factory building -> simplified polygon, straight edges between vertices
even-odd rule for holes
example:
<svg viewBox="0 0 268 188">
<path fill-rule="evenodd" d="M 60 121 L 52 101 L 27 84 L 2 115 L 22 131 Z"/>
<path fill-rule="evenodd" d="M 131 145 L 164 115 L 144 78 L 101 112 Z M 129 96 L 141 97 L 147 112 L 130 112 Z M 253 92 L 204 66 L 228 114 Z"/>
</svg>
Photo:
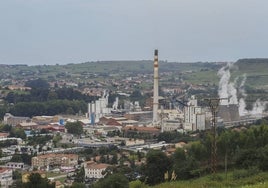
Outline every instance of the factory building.
<svg viewBox="0 0 268 188">
<path fill-rule="evenodd" d="M 228 122 L 239 121 L 240 119 L 239 112 L 239 108 L 237 104 L 229 104 L 227 105 L 221 105 L 219 106 L 218 115 L 224 122 Z"/>
<path fill-rule="evenodd" d="M 192 96 L 186 107 L 185 105 L 184 112 L 184 121 L 183 128 L 186 130 L 192 131 L 199 130 L 204 130 L 205 128 L 205 117 L 206 117 L 204 112 L 203 112 L 202 108 L 197 105 L 197 98 L 196 100 L 195 96 Z"/>
<path fill-rule="evenodd" d="M 108 108 L 108 101 L 109 93 L 105 91 L 102 97 L 95 101 L 88 104 L 88 113 L 91 124 L 93 125 L 97 122 L 99 122 L 99 119 L 105 115 L 110 114 L 112 109 L 110 108 Z"/>
<path fill-rule="evenodd" d="M 165 132 L 174 131 L 178 129 L 181 129 L 181 122 L 179 120 L 175 120 L 165 119 L 167 120 L 163 120 L 161 128 L 161 132 Z"/>
<path fill-rule="evenodd" d="M 13 116 L 12 114 L 8 113 L 7 112 L 4 116 L 3 121 L 4 124 L 6 124 L 10 125 L 15 126 L 21 123 L 24 123 L 31 122 L 31 119 L 28 117 L 23 117 Z"/>
</svg>

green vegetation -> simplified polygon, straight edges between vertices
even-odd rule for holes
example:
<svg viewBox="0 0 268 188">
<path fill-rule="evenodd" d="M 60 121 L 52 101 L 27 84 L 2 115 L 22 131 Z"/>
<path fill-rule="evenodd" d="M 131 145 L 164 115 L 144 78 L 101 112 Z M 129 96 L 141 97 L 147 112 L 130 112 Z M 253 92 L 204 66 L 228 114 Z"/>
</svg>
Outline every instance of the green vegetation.
<svg viewBox="0 0 268 188">
<path fill-rule="evenodd" d="M 39 78 L 35 80 L 30 80 L 25 83 L 25 86 L 28 87 L 32 88 L 33 89 L 39 89 L 37 88 L 42 89 L 47 89 L 49 88 L 49 84 L 46 80 Z"/>
<path fill-rule="evenodd" d="M 95 184 L 94 184 L 93 188 L 105 188 L 103 187 L 112 188 L 127 188 L 129 187 L 129 183 L 127 178 L 124 175 L 120 174 L 113 174 L 111 175 L 107 175 L 109 176 L 104 179 L 102 179 Z"/>
<path fill-rule="evenodd" d="M 210 172 L 210 163 L 212 136 L 209 132 L 201 132 L 197 141 L 191 141 L 183 148 L 177 148 L 175 152 L 172 156 L 168 157 L 160 151 L 149 151 L 146 157 L 146 164 L 144 168 L 144 178 L 142 178 L 143 182 L 150 185 L 154 185 L 165 181 L 180 180 L 180 182 L 172 183 L 168 184 L 167 187 L 196 187 L 202 185 L 206 187 L 243 186 L 241 185 L 255 184 L 259 182 L 263 182 L 268 180 L 268 176 L 266 172 L 268 171 L 268 127 L 265 120 L 259 122 L 263 125 L 253 126 L 246 128 L 236 129 L 232 130 L 218 129 L 217 144 L 217 168 L 220 172 L 226 169 L 225 173 L 217 174 L 213 176 L 207 176 Z M 205 181 L 203 182 L 199 182 L 195 185 L 194 181 Z M 182 180 L 189 180 L 187 181 L 181 181 Z M 165 184 L 161 186 L 164 187 Z"/>
<path fill-rule="evenodd" d="M 71 188 L 86 188 L 86 185 L 83 183 L 74 182 L 70 187 Z"/>
<path fill-rule="evenodd" d="M 97 98 L 83 95 L 78 91 L 69 89 L 67 85 L 62 86 L 66 88 L 59 88 L 57 81 L 61 81 L 65 83 L 71 82 L 79 86 L 71 86 L 78 89 L 95 87 L 99 87 L 96 82 L 100 81 L 106 88 L 113 90 L 120 89 L 121 84 L 118 84 L 122 78 L 131 77 L 135 77 L 147 74 L 151 75 L 153 72 L 153 61 L 101 61 L 99 62 L 89 62 L 77 64 L 32 66 L 20 65 L 9 66 L 1 65 L 0 73 L 0 78 L 5 78 L 0 84 L 2 87 L 2 94 L 7 95 L 5 99 L 10 104 L 15 106 L 8 106 L 0 107 L 0 115 L 3 115 L 4 113 L 14 111 L 20 115 L 24 111 L 16 109 L 22 106 L 16 107 L 17 103 L 26 102 L 39 102 L 28 106 L 28 109 L 36 106 L 40 106 L 39 113 L 51 113 L 47 115 L 54 115 L 55 113 L 68 114 L 75 114 L 81 112 L 85 113 L 86 106 L 84 107 L 80 106 L 80 110 L 74 109 L 75 104 L 70 104 L 62 110 L 59 106 L 55 106 L 51 109 L 47 109 L 48 101 L 65 100 L 71 101 L 73 100 L 89 102 Z M 227 63 L 204 63 L 200 62 L 194 63 L 182 63 L 166 62 L 160 61 L 160 85 L 167 85 L 176 87 L 180 84 L 181 89 L 186 89 L 189 95 L 197 95 L 197 98 L 205 98 L 209 96 L 213 97 L 217 95 L 217 87 L 219 80 L 217 73 L 220 68 Z M 246 98 L 247 109 L 252 109 L 252 105 L 257 99 L 268 100 L 268 74 L 266 70 L 268 69 L 268 59 L 241 59 L 234 64 L 231 70 L 231 80 L 233 81 L 237 78 L 241 79 L 246 74 L 245 92 L 248 94 Z M 146 98 L 150 96 L 140 96 L 136 91 L 143 91 L 151 89 L 152 85 L 150 81 L 139 82 L 130 84 L 131 101 L 138 99 L 143 107 Z M 5 86 L 12 84 L 10 79 L 22 79 L 31 80 L 25 83 L 33 88 L 31 91 L 10 91 Z M 53 90 L 47 90 L 47 82 L 52 82 L 53 86 Z M 35 115 L 38 113 L 28 112 L 29 116 Z M 122 106 L 122 98 L 120 98 L 120 106 Z M 110 106 L 114 100 L 110 100 Z M 109 82 L 114 79 L 116 82 Z M 165 76 L 161 76 L 164 72 Z M 61 101 L 65 103 L 68 101 Z"/>
<path fill-rule="evenodd" d="M 83 128 L 81 122 L 77 121 L 78 122 L 67 122 L 65 126 L 66 130 L 67 128 L 68 133 L 74 134 L 77 135 L 81 135 L 83 132 Z"/>
<path fill-rule="evenodd" d="M 181 133 L 179 132 L 174 131 L 172 132 L 164 132 L 159 134 L 158 137 L 158 141 L 164 141 L 168 143 L 177 143 L 182 141 L 183 142 L 187 142 L 192 141 L 197 139 L 193 137 L 188 136 L 190 135 L 188 134 Z"/>
<path fill-rule="evenodd" d="M 154 185 L 164 181 L 164 175 L 171 167 L 171 161 L 162 151 L 158 150 L 153 150 L 149 151 L 146 157 L 145 173 L 146 177 L 145 182 L 151 185 Z"/>
<path fill-rule="evenodd" d="M 238 179 L 233 178 L 233 173 L 228 173 L 227 179 L 226 179 L 224 174 L 215 174 L 215 177 L 211 176 L 211 175 L 196 179 L 189 181 L 178 181 L 168 182 L 158 185 L 154 186 L 154 188 L 186 188 L 184 187 L 191 188 L 198 188 L 202 187 L 209 188 L 216 188 L 241 187 L 257 188 L 258 187 L 263 188 L 267 187 L 268 179 L 268 173 L 260 173 L 252 175 L 253 176 L 243 178 L 238 180 Z"/>
<path fill-rule="evenodd" d="M 29 117 L 46 114 L 47 115 L 68 114 L 75 114 L 80 112 L 85 113 L 87 109 L 87 105 L 84 101 L 72 100 L 74 101 L 66 100 L 51 100 L 53 101 L 43 102 L 22 102 L 18 103 L 12 107 L 11 107 L 9 112 L 13 115 L 18 116 L 24 116 Z"/>
<path fill-rule="evenodd" d="M 43 146 L 44 145 L 54 137 L 50 135 L 43 135 L 35 134 L 32 136 L 27 138 L 28 140 L 28 145 L 35 146 L 39 145 Z"/>
<path fill-rule="evenodd" d="M 138 73 L 142 74 L 147 73 L 152 73 L 153 61 L 99 61 L 97 62 L 88 62 L 75 64 L 59 65 L 28 66 L 24 65 L 4 66 L 0 70 L 1 77 L 7 77 L 12 74 L 16 79 L 24 78 L 28 76 L 46 79 L 49 81 L 54 81 L 60 78 L 65 78 L 66 80 L 74 78 L 83 78 L 87 77 L 87 79 L 96 78 L 93 74 L 98 74 L 99 79 L 106 77 L 110 74 L 114 77 L 119 77 L 119 71 L 121 76 L 128 75 L 135 75 Z M 200 62 L 194 63 L 181 63 L 167 62 L 159 61 L 160 72 L 172 72 L 175 77 L 180 77 L 189 83 L 198 84 L 218 84 L 219 79 L 217 76 L 217 72 L 224 63 L 204 63 Z M 247 74 L 248 78 L 247 83 L 252 86 L 261 85 L 266 85 L 268 77 L 267 71 L 268 67 L 268 59 L 241 59 L 236 62 L 233 71 L 234 76 Z"/>
<path fill-rule="evenodd" d="M 232 187 L 241 188 L 247 187 L 245 188 L 266 188 L 268 183 L 268 173 L 262 172 L 258 173 L 242 178 L 239 179 L 235 178 L 235 174 L 242 172 L 238 170 L 235 171 L 231 172 L 230 171 L 227 175 L 223 173 L 218 173 L 213 177 L 212 175 L 208 175 L 203 177 L 190 180 L 184 180 L 170 181 L 160 184 L 153 186 L 149 186 L 145 184 L 138 180 L 130 182 L 129 185 L 130 188 L 228 188 Z"/>
<path fill-rule="evenodd" d="M 14 154 L 11 159 L 11 162 L 22 162 L 28 165 L 31 165 L 31 159 L 33 156 L 34 155 L 22 154 Z"/>
<path fill-rule="evenodd" d="M 95 97 L 84 95 L 77 91 L 71 88 L 60 88 L 55 90 L 51 90 L 42 88 L 34 88 L 29 93 L 25 94 L 19 94 L 12 91 L 8 93 L 5 99 L 8 103 L 13 105 L 9 106 L 5 106 L 1 107 L 0 112 L 2 114 L 9 112 L 14 115 L 19 116 L 25 116 L 29 117 L 46 114 L 46 115 L 67 114 L 75 114 L 80 112 L 85 113 L 87 110 L 87 103 L 94 99 Z"/>
<path fill-rule="evenodd" d="M 11 134 L 8 136 L 13 137 L 24 139 L 26 138 L 26 135 L 23 129 L 22 128 L 12 127 L 10 133 Z"/>
<path fill-rule="evenodd" d="M 40 174 L 38 173 L 31 173 L 29 177 L 29 182 L 25 183 L 22 184 L 22 188 L 37 188 L 35 187 L 44 188 L 53 188 L 55 187 L 55 183 L 50 183 L 48 179 L 46 178 L 42 178 Z"/>
</svg>

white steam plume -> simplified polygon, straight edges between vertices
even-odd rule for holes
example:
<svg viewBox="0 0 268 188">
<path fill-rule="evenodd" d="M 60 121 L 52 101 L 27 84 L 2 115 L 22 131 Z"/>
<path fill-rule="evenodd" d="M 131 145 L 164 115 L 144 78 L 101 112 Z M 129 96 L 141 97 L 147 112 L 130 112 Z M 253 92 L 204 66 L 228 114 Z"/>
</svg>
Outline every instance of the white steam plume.
<svg viewBox="0 0 268 188">
<path fill-rule="evenodd" d="M 245 91 L 244 87 L 246 80 L 246 74 L 243 74 L 243 77 L 239 87 L 239 93 L 240 93 L 242 97 L 239 100 L 239 112 L 240 116 L 243 116 L 249 113 L 247 109 L 246 111 L 246 104 L 244 99 L 247 95 Z"/>
<path fill-rule="evenodd" d="M 229 94 L 228 96 L 228 85 L 230 78 L 229 64 L 230 66 L 229 62 L 227 65 L 223 67 L 219 70 L 217 75 L 220 77 L 219 87 L 218 94 L 220 98 L 228 98 Z M 221 105 L 228 105 L 228 100 L 221 100 Z"/>
<path fill-rule="evenodd" d="M 250 112 L 251 115 L 255 115 L 263 113 L 266 107 L 267 101 L 261 101 L 260 99 L 256 99 L 258 100 L 253 104 L 253 108 Z"/>
<path fill-rule="evenodd" d="M 243 75 L 243 76 L 240 84 L 238 88 L 238 78 L 239 77 L 235 78 L 234 82 L 230 82 L 231 74 L 230 75 L 230 70 L 232 67 L 234 63 L 228 63 L 228 64 L 220 69 L 217 74 L 220 78 L 218 93 L 219 97 L 222 98 L 226 98 L 229 100 L 221 100 L 221 104 L 219 105 L 239 104 L 239 115 L 242 116 L 249 114 L 254 115 L 263 113 L 265 110 L 266 106 L 268 103 L 267 101 L 261 101 L 259 98 L 253 105 L 253 109 L 250 111 L 246 110 L 246 104 L 245 99 L 247 96 L 244 87 L 246 80 L 246 74 Z M 238 99 L 238 93 L 242 96 Z"/>
<path fill-rule="evenodd" d="M 231 73 L 230 75 L 230 69 L 233 65 L 233 63 L 227 63 L 227 65 L 221 68 L 218 72 L 218 76 L 220 76 L 220 78 L 218 94 L 220 98 L 224 98 L 228 100 L 221 100 L 221 105 L 236 104 L 238 104 L 237 93 L 237 91 L 235 87 L 236 83 L 230 82 Z"/>
</svg>

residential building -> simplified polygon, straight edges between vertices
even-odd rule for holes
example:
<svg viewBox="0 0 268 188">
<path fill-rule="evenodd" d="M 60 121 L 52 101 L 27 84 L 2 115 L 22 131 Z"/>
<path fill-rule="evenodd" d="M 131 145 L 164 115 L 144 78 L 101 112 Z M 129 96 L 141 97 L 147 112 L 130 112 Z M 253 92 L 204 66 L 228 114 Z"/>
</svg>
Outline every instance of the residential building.
<svg viewBox="0 0 268 188">
<path fill-rule="evenodd" d="M 85 174 L 85 178 L 90 178 L 97 179 L 104 178 L 104 177 L 106 174 L 104 172 L 109 165 L 107 164 L 102 163 L 96 164 L 98 163 L 92 163 L 91 161 L 87 163 L 86 162 L 84 166 Z"/>
<path fill-rule="evenodd" d="M 142 145 L 146 143 L 145 142 L 143 139 L 129 139 L 125 140 L 125 145 L 128 146 Z"/>
<path fill-rule="evenodd" d="M 7 138 L 9 135 L 9 133 L 5 133 L 1 132 L 0 135 L 0 139 Z"/>
<path fill-rule="evenodd" d="M 14 169 L 24 169 L 25 164 L 24 163 L 14 162 L 9 162 L 5 165 L 9 168 Z"/>
<path fill-rule="evenodd" d="M 160 132 L 160 129 L 153 127 L 137 126 L 131 126 L 130 125 L 123 127 L 122 130 L 124 134 L 124 136 L 128 137 L 126 136 L 129 134 L 134 134 L 132 133 L 141 134 L 139 133 L 147 134 L 153 136 L 158 136 Z"/>
<path fill-rule="evenodd" d="M 0 182 L 1 186 L 0 187 L 4 188 L 8 188 L 13 182 L 12 175 L 12 169 L 4 168 L 0 168 Z"/>
<path fill-rule="evenodd" d="M 78 155 L 74 154 L 46 154 L 44 155 L 39 155 L 35 157 L 32 157 L 32 167 L 43 168 L 47 168 L 50 166 L 61 166 L 59 167 L 66 166 L 74 166 L 78 164 Z"/>
<path fill-rule="evenodd" d="M 18 124 L 15 126 L 21 128 L 25 130 L 29 130 L 36 129 L 37 128 L 37 124 L 34 122 L 22 122 Z"/>
</svg>

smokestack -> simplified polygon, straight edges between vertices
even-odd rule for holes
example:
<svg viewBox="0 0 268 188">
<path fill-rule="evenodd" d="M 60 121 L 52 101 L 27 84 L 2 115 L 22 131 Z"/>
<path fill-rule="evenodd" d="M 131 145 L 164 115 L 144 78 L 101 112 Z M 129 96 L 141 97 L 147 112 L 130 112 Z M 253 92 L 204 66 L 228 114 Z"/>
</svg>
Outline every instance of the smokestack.
<svg viewBox="0 0 268 188">
<path fill-rule="evenodd" d="M 153 96 L 153 125 L 157 125 L 158 121 L 158 114 L 157 114 L 159 103 L 158 98 L 159 100 L 158 92 L 159 88 L 159 84 L 158 67 L 158 51 L 157 48 L 154 52 L 154 84 L 153 93 L 154 91 Z"/>
</svg>

